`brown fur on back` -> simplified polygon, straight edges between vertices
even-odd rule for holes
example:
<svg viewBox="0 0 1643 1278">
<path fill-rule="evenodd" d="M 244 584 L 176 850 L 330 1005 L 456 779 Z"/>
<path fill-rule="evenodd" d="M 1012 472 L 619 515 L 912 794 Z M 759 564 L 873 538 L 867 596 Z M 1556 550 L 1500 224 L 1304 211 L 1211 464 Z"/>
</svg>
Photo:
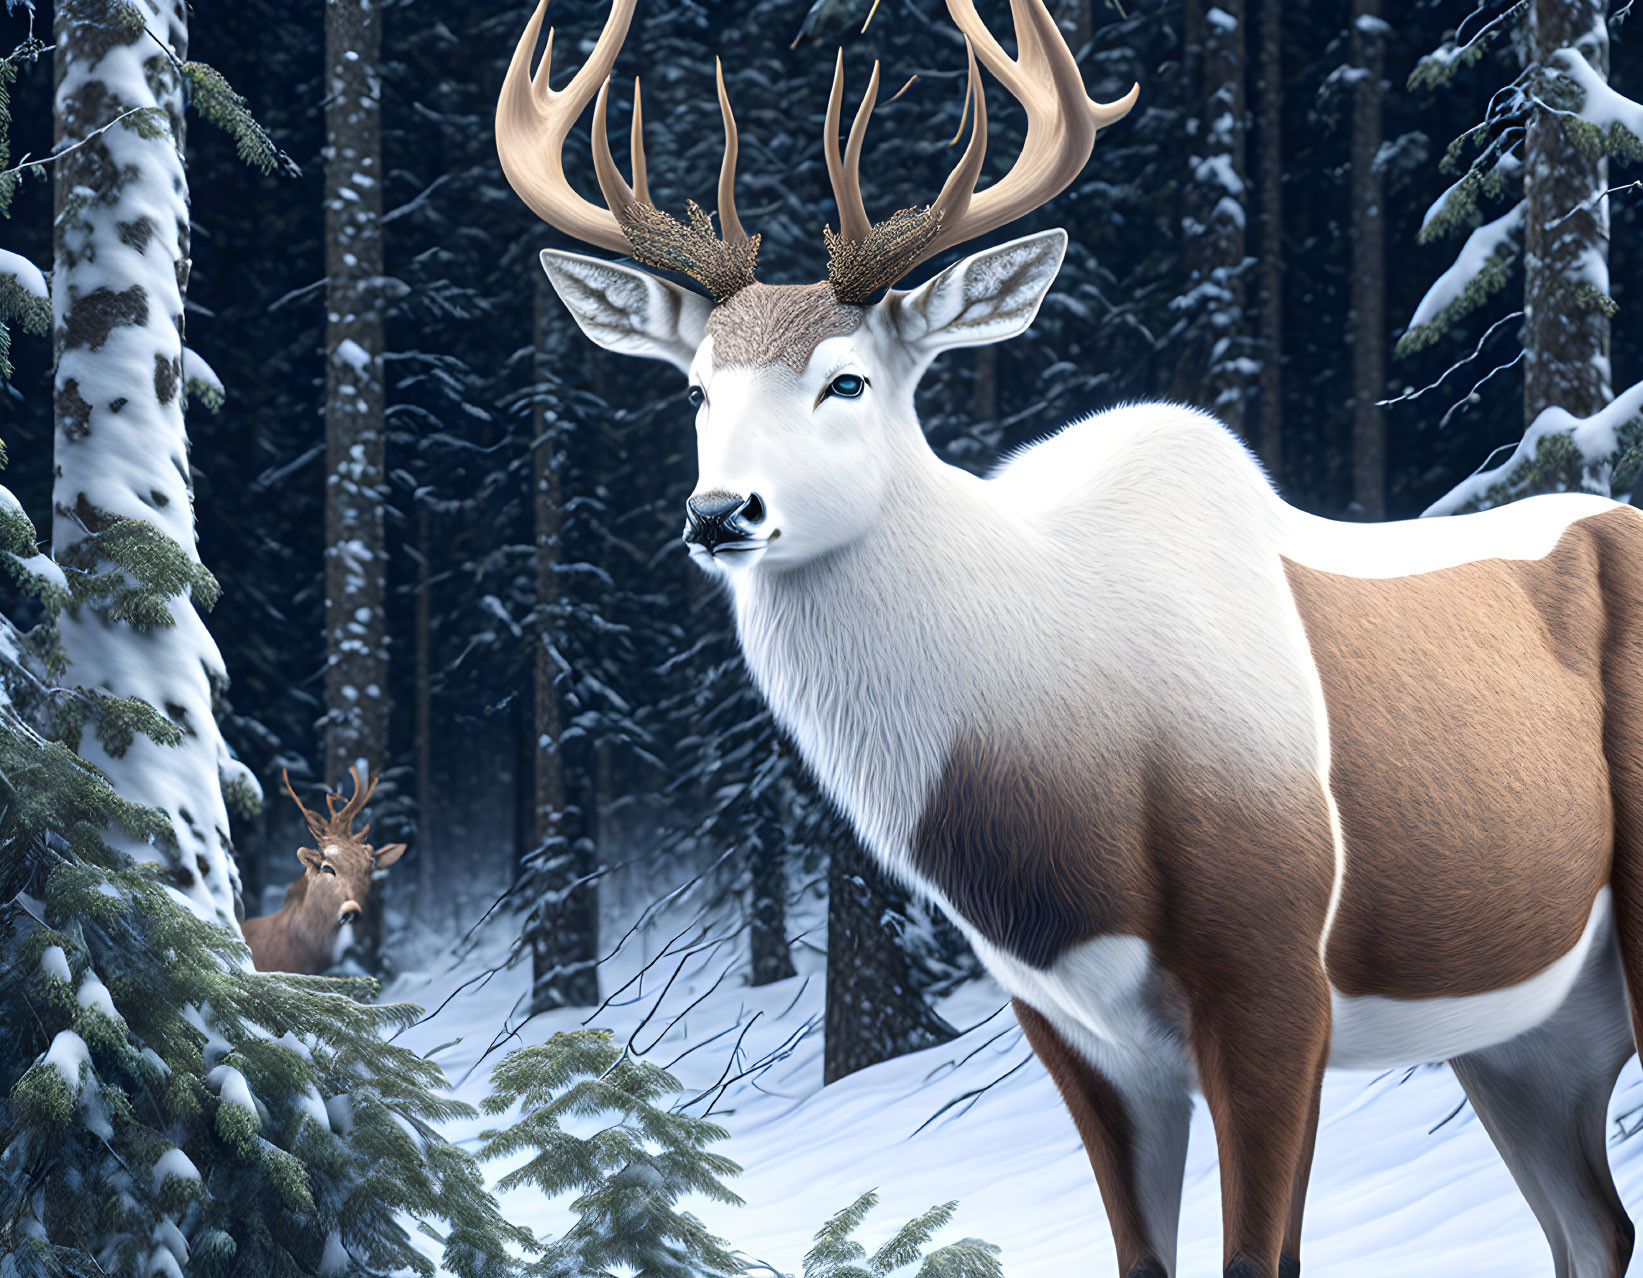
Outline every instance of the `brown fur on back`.
<svg viewBox="0 0 1643 1278">
<path fill-rule="evenodd" d="M 1536 561 L 1486 560 L 1405 577 L 1378 579 L 1338 576 L 1285 562 L 1325 691 L 1331 739 L 1331 784 L 1342 822 L 1346 858 L 1342 895 L 1326 953 L 1331 982 L 1345 994 L 1408 997 L 1471 995 L 1524 981 L 1573 947 L 1583 932 L 1595 895 L 1609 878 L 1613 816 L 1605 751 L 1605 654 L 1610 630 L 1599 568 L 1600 538 L 1611 531 L 1639 539 L 1637 512 L 1619 509 L 1570 525 L 1549 555 Z"/>
<path fill-rule="evenodd" d="M 827 338 L 850 334 L 860 326 L 865 314 L 863 308 L 838 302 L 827 282 L 801 286 L 752 284 L 740 290 L 710 313 L 706 332 L 713 340 L 713 360 L 717 367 L 752 367 L 781 363 L 801 373 L 817 345 Z"/>
</svg>

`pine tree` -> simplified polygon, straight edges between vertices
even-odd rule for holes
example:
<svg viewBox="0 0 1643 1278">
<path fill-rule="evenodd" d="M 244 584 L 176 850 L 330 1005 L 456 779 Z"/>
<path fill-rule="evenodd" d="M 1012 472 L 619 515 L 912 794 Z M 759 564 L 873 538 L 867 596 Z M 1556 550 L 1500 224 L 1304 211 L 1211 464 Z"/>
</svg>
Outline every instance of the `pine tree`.
<svg viewBox="0 0 1643 1278">
<path fill-rule="evenodd" d="M 556 1033 L 545 1045 L 511 1051 L 493 1072 L 484 1111 L 495 1115 L 521 1108 L 521 1116 L 507 1128 L 487 1132 L 478 1157 L 489 1160 L 528 1153 L 530 1158 L 498 1181 L 500 1191 L 531 1184 L 549 1195 L 579 1194 L 569 1205 L 579 1218 L 565 1234 L 546 1243 L 528 1272 L 551 1278 L 719 1278 L 748 1271 L 748 1261 L 676 1204 L 686 1193 L 733 1205 L 742 1202 L 724 1183 L 742 1168 L 710 1147 L 726 1138 L 723 1127 L 686 1112 L 707 1097 L 680 1098 L 679 1082 L 662 1068 L 628 1055 L 602 1030 Z M 1004 1278 L 996 1246 L 971 1237 L 925 1253 L 934 1234 L 954 1218 L 957 1202 L 938 1205 L 905 1224 L 871 1254 L 854 1236 L 878 1200 L 870 1190 L 822 1225 L 804 1262 L 803 1278 L 888 1278 L 918 1265 L 917 1278 Z M 606 1124 L 584 1136 L 593 1119 Z"/>
<path fill-rule="evenodd" d="M 532 1150 L 534 1156 L 499 1180 L 499 1191 L 530 1183 L 550 1195 L 579 1191 L 571 1206 L 579 1219 L 531 1268 L 532 1273 L 564 1278 L 631 1273 L 637 1278 L 714 1278 L 742 1272 L 746 1265 L 692 1215 L 675 1209 L 679 1197 L 695 1193 L 720 1202 L 742 1202 L 722 1182 L 741 1168 L 707 1147 L 726 1138 L 725 1129 L 704 1119 L 658 1105 L 678 1093 L 678 1082 L 662 1068 L 627 1056 L 604 1031 L 557 1033 L 547 1044 L 513 1051 L 494 1069 L 484 1111 L 497 1115 L 522 1104 L 525 1114 L 508 1129 L 489 1132 L 478 1156 L 484 1161 Z M 585 1138 L 565 1130 L 563 1122 L 608 1116 L 616 1120 Z"/>
<path fill-rule="evenodd" d="M 444 1140 L 433 1127 L 470 1111 L 440 1095 L 446 1083 L 438 1067 L 380 1038 L 416 1018 L 418 1009 L 355 1001 L 374 992 L 374 982 L 266 975 L 251 971 L 243 942 L 168 883 L 164 862 L 139 864 L 111 844 L 110 836 L 176 855 L 176 825 L 165 813 L 127 801 L 92 767 L 40 732 L 52 720 L 63 657 L 54 628 L 70 598 L 63 573 L 35 548 L 33 527 L 0 488 L 0 564 L 45 606 L 45 621 L 26 635 L 0 615 L 0 986 L 0 1084 L 9 1099 L 0 1112 L 0 1253 L 18 1274 L 320 1274 L 356 1266 L 433 1272 L 398 1217 L 447 1222 L 443 1264 L 468 1278 L 498 1278 L 513 1271 L 507 1248 L 526 1237 L 501 1219 L 470 1156 Z M 171 719 L 138 702 L 107 698 L 103 716 L 162 750 L 178 751 L 183 736 Z"/>
<path fill-rule="evenodd" d="M 1590 0 L 1565 5 L 1535 0 L 1524 6 L 1485 0 L 1442 47 L 1422 60 L 1411 77 L 1411 87 L 1444 83 L 1461 66 L 1483 60 L 1489 45 L 1521 14 L 1525 66 L 1511 84 L 1494 96 L 1486 121 L 1451 145 L 1446 163 L 1457 170 L 1469 141 L 1478 153 L 1428 211 L 1421 232 L 1422 242 L 1476 221 L 1479 198 L 1514 198 L 1509 208 L 1471 231 L 1459 259 L 1427 292 L 1397 348 L 1403 355 L 1440 340 L 1457 320 L 1481 306 L 1507 283 L 1522 243 L 1524 264 L 1525 433 L 1505 462 L 1471 476 L 1428 508 L 1431 515 L 1490 507 L 1531 493 L 1576 490 L 1625 493 L 1633 489 L 1643 460 L 1643 382 L 1614 398 L 1609 386 L 1609 317 L 1618 309 L 1609 294 L 1607 155 L 1643 160 L 1643 107 L 1608 87 L 1608 29 L 1603 4 Z"/>
<path fill-rule="evenodd" d="M 803 1278 L 885 1278 L 920 1262 L 916 1278 L 1003 1278 L 998 1247 L 973 1237 L 924 1253 L 924 1249 L 936 1231 L 948 1224 L 957 1210 L 956 1200 L 937 1205 L 902 1226 L 893 1236 L 872 1253 L 853 1236 L 878 1202 L 876 1191 L 869 1191 L 831 1218 L 817 1231 L 812 1249 L 804 1258 Z"/>
</svg>

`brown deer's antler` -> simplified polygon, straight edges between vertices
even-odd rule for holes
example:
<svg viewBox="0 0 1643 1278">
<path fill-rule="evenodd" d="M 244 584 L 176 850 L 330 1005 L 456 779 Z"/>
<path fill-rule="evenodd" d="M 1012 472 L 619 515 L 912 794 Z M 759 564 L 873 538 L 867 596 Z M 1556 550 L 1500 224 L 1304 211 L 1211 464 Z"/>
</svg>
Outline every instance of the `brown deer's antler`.
<svg viewBox="0 0 1643 1278">
<path fill-rule="evenodd" d="M 352 829 L 353 822 L 363 810 L 377 787 L 380 778 L 370 779 L 367 786 L 368 770 L 363 778 L 357 765 L 348 770 L 354 784 L 353 794 L 339 810 L 337 805 L 342 796 L 327 794 L 326 801 L 329 814 L 328 832 L 334 836 L 352 841 L 363 841 L 369 832 L 369 824 L 362 830 L 356 833 Z"/>
<path fill-rule="evenodd" d="M 859 303 L 941 251 L 1010 222 L 1048 201 L 1068 186 L 1087 163 L 1098 131 L 1127 114 L 1139 96 L 1139 85 L 1112 104 L 1089 100 L 1074 56 L 1042 0 L 1010 0 L 1019 57 L 1010 58 L 978 17 L 972 0 L 947 0 L 949 14 L 966 38 L 968 63 L 967 107 L 974 115 L 969 145 L 933 204 L 922 210 L 904 210 L 877 224 L 869 224 L 859 186 L 859 154 L 878 86 L 877 65 L 854 122 L 842 163 L 837 152 L 842 76 L 841 51 L 829 107 L 825 141 L 829 173 L 840 215 L 840 232 L 823 232 L 829 252 L 829 278 L 840 301 Z M 975 191 L 986 149 L 986 108 L 976 57 L 1026 109 L 1028 126 L 1022 150 L 1008 174 L 983 192 Z"/>
<path fill-rule="evenodd" d="M 753 281 L 760 236 L 747 236 L 737 216 L 733 190 L 738 147 L 736 129 L 720 69 L 716 80 L 726 139 L 717 196 L 722 236 L 713 234 L 710 217 L 693 202 L 688 203 L 688 225 L 652 206 L 646 180 L 639 81 L 635 80 L 630 152 L 634 185 L 623 179 L 610 153 L 605 124 L 610 72 L 628 31 L 637 0 L 616 0 L 587 62 L 562 92 L 550 89 L 553 36 L 551 29 L 541 65 L 532 75 L 531 63 L 548 0 L 541 0 L 520 40 L 504 80 L 497 107 L 496 134 L 499 157 L 510 184 L 540 218 L 573 238 L 631 256 L 644 265 L 680 271 L 702 282 L 720 302 Z M 578 195 L 563 173 L 563 141 L 596 92 L 591 144 L 595 173 L 606 207 L 601 208 Z"/>
<path fill-rule="evenodd" d="M 311 833 L 316 839 L 321 837 L 327 829 L 327 824 L 323 818 L 305 806 L 297 795 L 289 779 L 288 770 L 282 768 L 282 776 L 286 789 L 304 817 Z"/>
</svg>

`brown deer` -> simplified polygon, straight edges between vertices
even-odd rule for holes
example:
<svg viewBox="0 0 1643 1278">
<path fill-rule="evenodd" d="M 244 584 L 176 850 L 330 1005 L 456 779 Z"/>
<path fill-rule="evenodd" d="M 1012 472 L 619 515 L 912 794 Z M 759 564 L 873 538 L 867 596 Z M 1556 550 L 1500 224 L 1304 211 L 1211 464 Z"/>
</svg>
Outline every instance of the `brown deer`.
<svg viewBox="0 0 1643 1278">
<path fill-rule="evenodd" d="M 881 863 L 943 905 L 1005 988 L 1084 1138 L 1126 1278 L 1170 1278 L 1194 1094 L 1212 1113 L 1219 1152 L 1227 1278 L 1296 1275 L 1323 1070 L 1448 1060 L 1543 1227 L 1559 1278 L 1619 1278 L 1634 1240 L 1606 1160 L 1604 1108 L 1643 1019 L 1643 515 L 1593 494 L 1552 494 L 1474 515 L 1375 525 L 1320 520 L 1285 504 L 1239 439 L 1208 415 L 1177 404 L 1132 404 L 1079 421 L 979 477 L 941 462 L 921 434 L 913 391 L 942 350 L 1003 340 L 1027 329 L 1058 271 L 1067 236 L 1051 230 L 979 251 L 904 292 L 896 284 L 934 254 L 1005 225 L 1064 190 L 1136 97 L 1096 103 L 1043 0 L 1012 0 L 1016 55 L 1007 53 L 967 0 L 946 0 L 969 46 L 970 144 L 932 205 L 870 220 L 858 177 L 876 70 L 840 155 L 842 64 L 836 74 L 823 145 L 839 214 L 824 282 L 774 286 L 754 279 L 758 243 L 735 214 L 736 129 L 719 79 L 726 142 L 715 223 L 693 204 L 688 226 L 650 204 L 635 93 L 629 186 L 604 134 L 608 80 L 637 0 L 617 0 L 585 67 L 560 91 L 531 69 L 543 8 L 528 24 L 503 85 L 495 127 L 504 172 L 532 209 L 565 234 L 700 282 L 711 299 L 632 265 L 544 251 L 545 271 L 586 335 L 609 349 L 670 361 L 689 377 L 700 479 L 685 508 L 689 553 L 727 586 L 749 672 L 825 788 Z M 1004 176 L 978 192 L 988 124 L 978 61 L 1026 108 L 1024 149 Z M 566 181 L 560 148 L 588 104 L 601 206 Z"/>
<path fill-rule="evenodd" d="M 370 825 L 356 832 L 351 828 L 379 783 L 371 779 L 367 787 L 358 769 L 349 769 L 354 785 L 353 795 L 339 808 L 340 796 L 326 795 L 328 816 L 322 817 L 302 804 L 285 775 L 286 789 L 301 811 L 317 847 L 299 847 L 297 854 L 305 873 L 287 887 L 282 908 L 274 914 L 245 920 L 243 931 L 257 970 L 315 974 L 324 972 L 335 963 L 341 930 L 359 918 L 368 901 L 373 873 L 397 862 L 407 846 L 398 842 L 375 850 L 367 840 Z"/>
</svg>

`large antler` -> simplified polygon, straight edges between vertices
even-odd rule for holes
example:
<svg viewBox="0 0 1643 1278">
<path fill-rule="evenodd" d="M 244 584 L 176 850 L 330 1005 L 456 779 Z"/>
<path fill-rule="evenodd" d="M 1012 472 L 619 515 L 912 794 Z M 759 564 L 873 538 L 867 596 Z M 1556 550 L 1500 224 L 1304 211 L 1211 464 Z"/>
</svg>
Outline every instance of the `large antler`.
<svg viewBox="0 0 1643 1278">
<path fill-rule="evenodd" d="M 826 231 L 830 280 L 841 301 L 860 302 L 941 251 L 1010 222 L 1051 199 L 1068 186 L 1087 163 L 1098 131 L 1127 114 L 1139 96 L 1139 84 L 1115 103 L 1096 103 L 1088 97 L 1077 64 L 1043 0 L 1010 0 L 1019 57 L 1010 58 L 978 17 L 972 0 L 947 0 L 950 15 L 966 38 L 968 69 L 966 110 L 973 113 L 971 137 L 966 150 L 933 204 L 922 210 L 904 210 L 877 224 L 869 224 L 859 185 L 859 155 L 879 83 L 877 65 L 856 116 L 842 161 L 837 145 L 842 91 L 842 51 L 836 69 L 825 140 L 829 173 L 840 215 L 840 232 Z M 986 109 L 977 58 L 1027 110 L 1027 133 L 1019 156 L 1006 176 L 980 193 L 975 192 L 986 150 Z"/>
<path fill-rule="evenodd" d="M 751 282 L 760 236 L 747 236 L 737 216 L 733 191 L 738 148 L 736 127 L 725 90 L 722 68 L 717 70 L 717 90 L 726 137 L 718 190 L 718 207 L 722 238 L 713 234 L 709 218 L 693 202 L 688 204 L 689 226 L 651 206 L 646 179 L 639 80 L 634 81 L 634 108 L 630 144 L 633 186 L 623 179 L 610 153 L 605 124 L 610 72 L 630 26 L 637 0 L 616 0 L 587 62 L 562 91 L 551 90 L 552 29 L 540 67 L 532 75 L 531 64 L 548 0 L 540 0 L 515 50 L 497 102 L 496 137 L 499 156 L 509 183 L 539 217 L 571 237 L 631 256 L 645 265 L 681 271 L 701 281 L 720 301 Z M 571 128 L 596 94 L 591 143 L 595 173 L 606 208 L 583 199 L 569 184 L 563 169 L 562 149 Z"/>
</svg>

